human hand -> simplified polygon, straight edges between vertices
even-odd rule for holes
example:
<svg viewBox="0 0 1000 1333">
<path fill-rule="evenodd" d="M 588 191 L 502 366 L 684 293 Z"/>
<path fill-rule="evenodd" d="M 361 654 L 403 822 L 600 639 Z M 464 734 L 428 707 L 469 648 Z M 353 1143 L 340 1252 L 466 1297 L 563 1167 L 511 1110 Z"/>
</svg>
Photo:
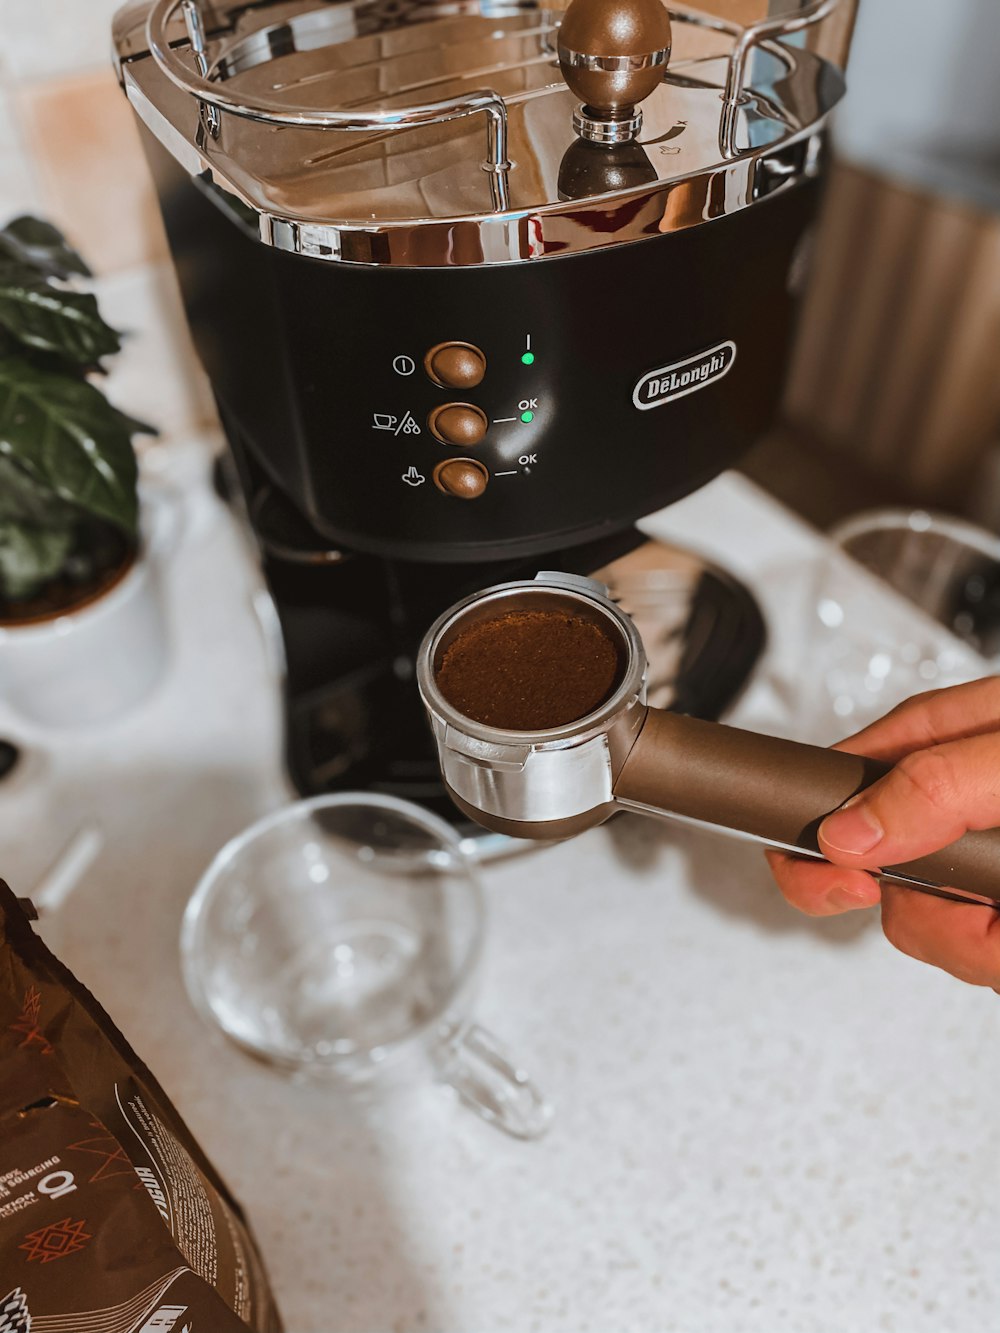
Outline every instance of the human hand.
<svg viewBox="0 0 1000 1333">
<path fill-rule="evenodd" d="M 880 885 L 868 871 L 922 857 L 945 847 L 967 832 L 1000 826 L 1000 678 L 993 677 L 968 684 L 922 694 L 904 703 L 875 724 L 837 744 L 836 749 L 895 764 L 890 773 L 825 820 L 819 828 L 819 846 L 830 865 L 769 851 L 768 860 L 781 890 L 790 903 L 813 917 L 831 915 L 881 904 L 883 929 L 889 941 L 907 955 L 941 968 L 967 983 L 1000 989 L 1000 913 L 982 906 L 957 904 L 894 884 Z"/>
</svg>

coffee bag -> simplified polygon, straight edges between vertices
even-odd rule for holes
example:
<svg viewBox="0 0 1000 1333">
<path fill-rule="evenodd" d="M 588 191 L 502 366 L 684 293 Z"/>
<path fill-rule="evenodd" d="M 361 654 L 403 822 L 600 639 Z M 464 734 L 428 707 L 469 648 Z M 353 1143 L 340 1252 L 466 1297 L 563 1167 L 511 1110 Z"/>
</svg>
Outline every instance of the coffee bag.
<svg viewBox="0 0 1000 1333">
<path fill-rule="evenodd" d="M 240 1210 L 161 1088 L 93 997 L 45 947 L 7 886 L 0 881 L 0 1333 L 280 1333 L 281 1327 L 257 1249 Z"/>
</svg>

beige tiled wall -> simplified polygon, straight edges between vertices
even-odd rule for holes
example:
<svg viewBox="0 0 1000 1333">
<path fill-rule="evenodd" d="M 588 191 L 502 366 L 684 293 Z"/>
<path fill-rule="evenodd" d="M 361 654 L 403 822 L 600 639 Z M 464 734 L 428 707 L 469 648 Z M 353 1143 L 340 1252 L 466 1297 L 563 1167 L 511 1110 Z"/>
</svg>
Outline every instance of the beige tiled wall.
<svg viewBox="0 0 1000 1333">
<path fill-rule="evenodd" d="M 963 507 L 1000 427 L 1000 218 L 843 164 L 832 175 L 816 248 L 816 260 L 785 401 L 789 420 L 832 450 L 857 461 L 911 500 L 940 507 Z"/>
<path fill-rule="evenodd" d="M 156 424 L 165 437 L 192 432 L 214 422 L 211 395 L 190 343 L 156 205 L 131 112 L 111 69 L 109 28 L 119 0 L 0 0 L 0 222 L 27 211 L 49 218 L 65 231 L 96 273 L 96 292 L 107 319 L 129 335 L 106 386 L 110 397 L 124 409 Z"/>
</svg>

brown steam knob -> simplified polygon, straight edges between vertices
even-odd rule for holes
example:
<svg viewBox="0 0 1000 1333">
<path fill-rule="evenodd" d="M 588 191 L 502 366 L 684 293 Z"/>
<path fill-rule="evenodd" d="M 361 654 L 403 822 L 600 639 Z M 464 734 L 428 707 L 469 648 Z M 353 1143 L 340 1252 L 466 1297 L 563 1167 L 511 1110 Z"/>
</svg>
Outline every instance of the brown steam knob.
<svg viewBox="0 0 1000 1333">
<path fill-rule="evenodd" d="M 572 0 L 559 27 L 558 60 L 567 85 L 583 102 L 582 115 L 574 124 L 583 137 L 614 143 L 634 136 L 641 121 L 636 105 L 651 94 L 662 80 L 671 50 L 671 28 L 669 14 L 660 0 Z M 623 133 L 587 133 L 586 125 L 579 124 L 580 119 L 599 125 L 621 125 L 629 128 Z"/>
<path fill-rule="evenodd" d="M 434 471 L 434 481 L 441 492 L 459 499 L 468 500 L 479 498 L 485 491 L 489 478 L 489 474 L 485 466 L 478 462 L 470 459 L 455 459 L 438 464 Z"/>
</svg>

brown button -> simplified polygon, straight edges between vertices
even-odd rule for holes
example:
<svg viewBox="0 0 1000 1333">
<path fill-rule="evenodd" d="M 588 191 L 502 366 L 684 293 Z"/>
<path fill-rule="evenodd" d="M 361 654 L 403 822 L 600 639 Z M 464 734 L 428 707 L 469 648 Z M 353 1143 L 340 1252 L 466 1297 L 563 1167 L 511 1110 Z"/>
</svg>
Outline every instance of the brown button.
<svg viewBox="0 0 1000 1333">
<path fill-rule="evenodd" d="M 489 477 L 488 470 L 481 464 L 471 459 L 450 459 L 436 466 L 433 476 L 437 487 L 446 494 L 459 498 L 468 500 L 478 498 L 485 491 Z"/>
<path fill-rule="evenodd" d="M 438 344 L 425 355 L 424 365 L 427 375 L 442 388 L 471 388 L 480 384 L 486 372 L 486 358 L 482 351 L 471 344 L 453 341 Z"/>
<path fill-rule="evenodd" d="M 434 436 L 440 441 L 446 444 L 469 448 L 479 444 L 485 436 L 488 426 L 488 420 L 484 412 L 474 405 L 462 403 L 448 403 L 435 408 L 428 417 L 428 426 Z"/>
</svg>

